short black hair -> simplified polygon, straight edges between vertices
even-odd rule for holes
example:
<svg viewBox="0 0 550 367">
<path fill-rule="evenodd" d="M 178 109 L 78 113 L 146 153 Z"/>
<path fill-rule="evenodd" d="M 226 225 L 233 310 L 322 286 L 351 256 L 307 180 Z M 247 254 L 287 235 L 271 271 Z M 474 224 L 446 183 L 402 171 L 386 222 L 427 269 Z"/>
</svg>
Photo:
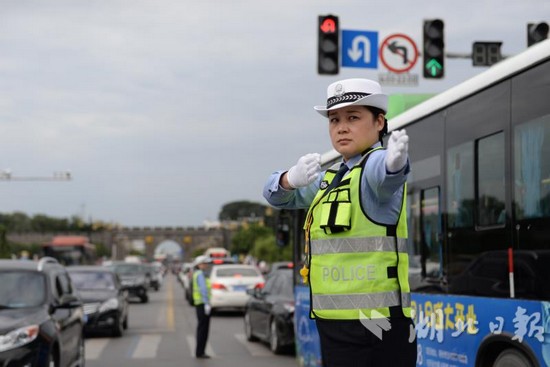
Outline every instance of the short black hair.
<svg viewBox="0 0 550 367">
<path fill-rule="evenodd" d="M 381 109 L 377 107 L 371 106 L 363 106 L 366 108 L 373 114 L 376 119 L 380 114 L 384 116 L 384 125 L 383 129 L 379 132 L 379 141 L 383 146 L 383 138 L 388 132 L 388 123 L 386 118 L 385 117 L 385 112 Z"/>
</svg>

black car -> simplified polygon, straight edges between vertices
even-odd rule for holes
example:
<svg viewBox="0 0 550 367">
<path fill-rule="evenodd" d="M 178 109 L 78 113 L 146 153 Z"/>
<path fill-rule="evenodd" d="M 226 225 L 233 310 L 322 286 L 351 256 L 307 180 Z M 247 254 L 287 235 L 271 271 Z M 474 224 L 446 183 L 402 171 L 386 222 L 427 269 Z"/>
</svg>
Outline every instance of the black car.
<svg viewBox="0 0 550 367">
<path fill-rule="evenodd" d="M 54 259 L 45 257 L 39 261 L 9 260 L 0 260 L 0 366 L 51 367 L 85 366 L 85 348 L 83 331 L 85 322 L 85 317 L 82 303 L 72 285 L 71 280 L 65 268 Z"/>
<path fill-rule="evenodd" d="M 116 262 L 109 265 L 119 277 L 123 288 L 127 290 L 129 297 L 135 297 L 140 299 L 143 304 L 149 301 L 148 290 L 150 282 L 146 268 L 146 267 L 138 263 L 120 262 Z"/>
<path fill-rule="evenodd" d="M 291 350 L 294 345 L 294 314 L 295 304 L 293 290 L 293 268 L 280 268 L 271 275 L 267 280 L 264 287 L 251 289 L 247 291 L 251 296 L 245 307 L 244 322 L 244 327 L 246 336 L 249 341 L 255 341 L 259 339 L 268 342 L 272 351 L 276 354 Z"/>
<path fill-rule="evenodd" d="M 128 329 L 128 320 L 129 308 L 127 296 L 129 292 L 123 288 L 117 274 L 112 269 L 101 266 L 72 266 L 67 268 L 73 284 L 77 290 L 84 304 L 84 311 L 87 316 L 87 322 L 85 326 L 85 331 L 89 332 L 100 331 L 108 331 L 114 336 L 118 337 L 122 336 L 124 330 Z"/>
</svg>

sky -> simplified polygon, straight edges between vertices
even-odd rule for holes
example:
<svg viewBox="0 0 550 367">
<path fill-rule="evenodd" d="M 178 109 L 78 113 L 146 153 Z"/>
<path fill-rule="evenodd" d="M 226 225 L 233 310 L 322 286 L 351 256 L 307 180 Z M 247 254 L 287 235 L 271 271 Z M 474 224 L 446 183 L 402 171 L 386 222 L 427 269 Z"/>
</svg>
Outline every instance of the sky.
<svg viewBox="0 0 550 367">
<path fill-rule="evenodd" d="M 550 21 L 550 0 L 377 1 L 319 0 L 199 0 L 1 0 L 0 5 L 0 171 L 10 170 L 13 181 L 0 180 L 0 213 L 20 212 L 66 218 L 77 215 L 88 221 L 110 222 L 125 226 L 199 226 L 217 219 L 223 204 L 244 200 L 267 204 L 261 195 L 264 183 L 274 170 L 291 168 L 302 154 L 331 150 L 327 121 L 313 110 L 313 106 L 326 104 L 326 86 L 339 79 L 362 77 L 376 80 L 389 71 L 380 63 L 377 69 L 342 67 L 338 76 L 317 75 L 317 24 L 319 15 L 338 15 L 341 30 L 377 31 L 381 40 L 396 33 L 408 35 L 421 50 L 423 19 L 443 19 L 447 53 L 470 54 L 473 41 L 502 41 L 502 54 L 509 57 L 526 49 L 526 27 L 529 22 Z M 444 80 L 427 80 L 422 77 L 421 58 L 408 73 L 419 76 L 418 86 L 381 86 L 387 94 L 439 93 L 487 69 L 473 66 L 470 59 L 447 59 Z M 63 170 L 71 172 L 71 181 L 54 181 L 46 179 Z M 46 178 L 29 182 L 30 177 Z"/>
</svg>

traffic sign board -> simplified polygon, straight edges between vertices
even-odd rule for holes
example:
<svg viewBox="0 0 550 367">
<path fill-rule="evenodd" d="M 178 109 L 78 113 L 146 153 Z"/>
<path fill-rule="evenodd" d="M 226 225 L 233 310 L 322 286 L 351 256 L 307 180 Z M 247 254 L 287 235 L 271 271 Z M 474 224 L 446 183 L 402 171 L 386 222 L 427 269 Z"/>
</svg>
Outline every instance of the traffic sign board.
<svg viewBox="0 0 550 367">
<path fill-rule="evenodd" d="M 378 32 L 374 31 L 360 31 L 342 30 L 342 54 L 341 52 L 342 66 L 345 67 L 372 68 L 376 69 L 378 66 L 377 49 L 378 51 Z"/>
<path fill-rule="evenodd" d="M 381 45 L 379 50 L 381 63 L 390 71 L 396 73 L 404 73 L 409 71 L 416 64 L 419 55 L 417 47 L 414 41 L 409 36 L 402 34 L 394 34 L 385 38 Z"/>
</svg>

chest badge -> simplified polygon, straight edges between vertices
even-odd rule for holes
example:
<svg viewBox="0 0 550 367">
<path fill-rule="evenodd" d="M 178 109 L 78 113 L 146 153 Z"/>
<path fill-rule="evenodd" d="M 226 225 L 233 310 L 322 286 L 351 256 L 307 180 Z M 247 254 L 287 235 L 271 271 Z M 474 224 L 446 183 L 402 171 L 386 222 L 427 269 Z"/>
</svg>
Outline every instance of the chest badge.
<svg viewBox="0 0 550 367">
<path fill-rule="evenodd" d="M 328 185 L 328 181 L 324 180 L 320 183 L 320 189 L 323 190 L 327 188 L 329 184 Z"/>
</svg>

